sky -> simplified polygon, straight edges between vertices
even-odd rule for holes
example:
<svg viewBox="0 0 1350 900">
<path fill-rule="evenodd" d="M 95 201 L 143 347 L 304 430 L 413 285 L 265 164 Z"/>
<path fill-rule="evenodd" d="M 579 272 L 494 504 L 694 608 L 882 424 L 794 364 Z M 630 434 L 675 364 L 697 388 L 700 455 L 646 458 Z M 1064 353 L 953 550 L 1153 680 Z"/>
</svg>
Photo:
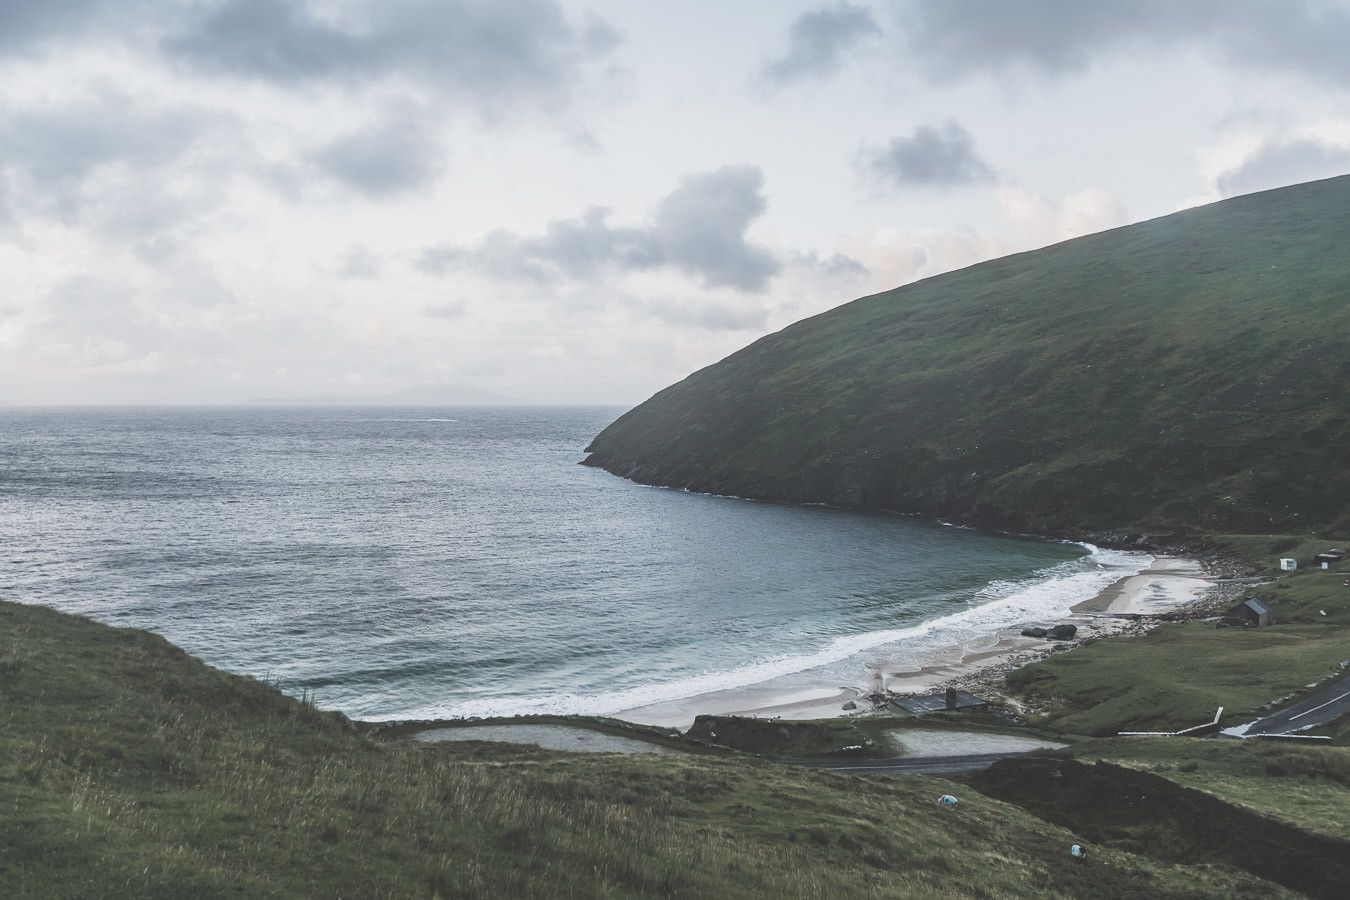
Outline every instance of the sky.
<svg viewBox="0 0 1350 900">
<path fill-rule="evenodd" d="M 459 384 L 533 403 L 634 403 L 768 333 L 852 299 L 980 261 L 1243 193 L 1350 172 L 1350 9 L 1346 0 L 887 0 L 640 3 L 630 0 L 0 0 L 0 403 L 237 403 L 260 397 L 371 396 L 425 384 Z"/>
</svg>

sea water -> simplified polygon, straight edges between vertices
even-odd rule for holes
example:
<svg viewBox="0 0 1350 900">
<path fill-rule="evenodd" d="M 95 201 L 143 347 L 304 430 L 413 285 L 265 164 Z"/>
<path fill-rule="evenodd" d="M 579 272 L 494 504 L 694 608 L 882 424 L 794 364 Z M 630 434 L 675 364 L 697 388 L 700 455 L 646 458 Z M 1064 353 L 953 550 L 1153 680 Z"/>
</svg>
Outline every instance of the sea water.
<svg viewBox="0 0 1350 900">
<path fill-rule="evenodd" d="M 902 517 L 763 503 L 641 486 L 578 464 L 588 440 L 622 410 L 594 408 L 157 408 L 0 410 L 0 599 L 47 605 L 117 625 L 151 629 L 222 669 L 277 681 L 287 693 L 316 692 L 319 704 L 367 719 L 559 712 L 602 714 L 812 671 L 823 681 L 866 686 L 869 659 L 908 659 L 1024 621 L 1053 617 L 1117 578 L 1143 568 L 1148 558 L 1053 542 L 1012 539 Z"/>
</svg>

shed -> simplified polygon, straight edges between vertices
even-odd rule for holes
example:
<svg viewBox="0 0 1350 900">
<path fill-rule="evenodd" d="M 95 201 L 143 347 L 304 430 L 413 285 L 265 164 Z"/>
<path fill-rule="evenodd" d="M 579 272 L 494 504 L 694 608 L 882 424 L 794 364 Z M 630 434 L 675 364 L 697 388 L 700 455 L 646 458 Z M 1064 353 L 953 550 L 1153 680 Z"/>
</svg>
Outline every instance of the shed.
<svg viewBox="0 0 1350 900">
<path fill-rule="evenodd" d="M 1317 554 L 1314 558 L 1314 565 L 1325 570 L 1342 561 L 1346 552 L 1342 549 L 1333 549 Z"/>
<path fill-rule="evenodd" d="M 1281 571 L 1291 572 L 1297 570 L 1297 560 L 1292 558 L 1281 558 L 1279 562 L 1279 567 Z"/>
<path fill-rule="evenodd" d="M 1265 599 L 1258 597 L 1252 597 L 1228 610 L 1223 617 L 1224 623 L 1232 625 L 1257 626 L 1269 626 L 1273 620 L 1273 610 Z"/>
</svg>

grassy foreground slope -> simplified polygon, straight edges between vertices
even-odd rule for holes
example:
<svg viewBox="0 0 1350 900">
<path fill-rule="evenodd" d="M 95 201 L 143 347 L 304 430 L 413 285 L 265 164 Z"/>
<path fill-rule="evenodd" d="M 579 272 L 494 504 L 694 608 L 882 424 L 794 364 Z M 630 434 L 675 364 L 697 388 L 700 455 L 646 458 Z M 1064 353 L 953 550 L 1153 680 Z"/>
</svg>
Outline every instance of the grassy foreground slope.
<svg viewBox="0 0 1350 900">
<path fill-rule="evenodd" d="M 1350 839 L 1350 747 L 1283 742 L 1225 741 L 1197 738 L 1136 738 L 1083 742 L 1074 746 L 1073 754 L 1084 761 L 1107 760 L 1158 774 L 1189 788 L 1201 790 L 1274 819 L 1323 836 L 1345 840 Z"/>
<path fill-rule="evenodd" d="M 855 778 L 737 759 L 575 756 L 448 744 L 382 743 L 363 735 L 341 716 L 315 710 L 255 682 L 214 670 L 147 632 L 115 629 L 41 608 L 0 603 L 0 885 L 5 896 L 197 897 L 230 896 L 861 896 L 985 897 L 996 896 L 1285 896 L 1280 887 L 1232 869 L 1162 862 L 1102 847 L 1087 865 L 1073 864 L 1066 853 L 1073 835 L 1023 811 L 944 780 Z M 942 810 L 933 799 L 948 791 L 966 798 L 956 810 Z"/>
<path fill-rule="evenodd" d="M 668 388 L 620 418 L 594 440 L 588 463 L 643 482 L 778 500 L 816 501 L 944 516 L 975 524 L 1059 533 L 1080 529 L 1313 533 L 1350 529 L 1350 219 L 1349 175 L 1238 198 L 963 269 L 862 299 L 785 328 Z"/>
</svg>

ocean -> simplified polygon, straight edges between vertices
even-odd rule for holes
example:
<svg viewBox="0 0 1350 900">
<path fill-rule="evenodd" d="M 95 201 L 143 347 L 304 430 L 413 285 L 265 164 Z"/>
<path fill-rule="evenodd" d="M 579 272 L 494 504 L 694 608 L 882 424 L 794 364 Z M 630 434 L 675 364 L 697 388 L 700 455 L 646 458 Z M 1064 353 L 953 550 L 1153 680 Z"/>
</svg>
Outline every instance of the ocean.
<svg viewBox="0 0 1350 900">
<path fill-rule="evenodd" d="M 68 408 L 0 410 L 0 598 L 84 614 L 110 624 L 150 629 L 222 669 L 275 681 L 288 693 L 313 692 L 319 705 L 371 720 L 546 712 L 599 714 L 807 673 L 824 682 L 865 687 L 875 659 L 922 661 L 942 647 L 979 641 L 994 628 L 1060 615 L 1068 606 L 1147 564 L 1148 558 L 1064 543 L 1006 538 L 904 517 L 762 503 L 641 486 L 578 464 L 588 440 L 623 410 L 609 407 L 578 408 Z"/>
</svg>

